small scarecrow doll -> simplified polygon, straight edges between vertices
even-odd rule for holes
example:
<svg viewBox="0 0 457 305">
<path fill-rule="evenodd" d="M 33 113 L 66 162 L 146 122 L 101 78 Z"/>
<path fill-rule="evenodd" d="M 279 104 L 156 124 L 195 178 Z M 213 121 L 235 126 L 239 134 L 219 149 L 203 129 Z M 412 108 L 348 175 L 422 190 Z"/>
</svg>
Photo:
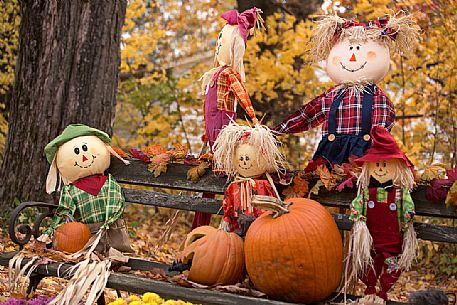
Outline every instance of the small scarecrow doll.
<svg viewBox="0 0 457 305">
<path fill-rule="evenodd" d="M 388 73 L 390 65 L 390 49 L 395 49 L 407 53 L 411 51 L 418 39 L 418 29 L 411 16 L 407 15 L 386 17 L 364 23 L 341 18 L 336 15 L 324 17 L 319 23 L 313 38 L 312 50 L 317 61 L 326 60 L 326 70 L 330 78 L 336 85 L 312 100 L 282 122 L 273 129 L 279 133 L 296 133 L 306 131 L 322 124 L 322 138 L 312 160 L 323 158 L 330 164 L 339 164 L 347 162 L 350 155 L 361 157 L 370 145 L 370 131 L 373 126 L 382 126 L 390 130 L 394 124 L 395 114 L 393 104 L 380 88 L 376 85 Z"/>
<path fill-rule="evenodd" d="M 230 121 L 236 119 L 236 110 L 238 102 L 255 125 L 259 123 L 258 122 L 247 91 L 244 85 L 245 77 L 243 59 L 246 47 L 247 38 L 249 33 L 254 31 L 256 27 L 263 27 L 263 21 L 260 15 L 261 10 L 254 7 L 241 13 L 235 10 L 231 10 L 224 13 L 221 17 L 227 22 L 218 36 L 214 61 L 214 68 L 204 74 L 201 78 L 204 95 L 204 111 L 205 133 L 203 137 L 206 146 L 207 144 L 211 151 L 219 133 Z M 211 217 L 210 213 L 197 212 L 193 221 L 192 228 L 209 224 Z M 202 197 L 209 198 L 214 198 L 213 194 L 204 193 Z"/>
<path fill-rule="evenodd" d="M 245 126 L 241 126 L 233 122 L 222 130 L 214 145 L 214 154 L 215 168 L 228 174 L 229 178 L 233 180 L 225 191 L 225 196 L 223 203 L 224 216 L 221 224 L 221 228 L 229 232 L 235 232 L 243 237 L 252 221 L 263 213 L 263 211 L 252 206 L 251 200 L 253 195 L 261 195 L 280 198 L 269 173 L 274 172 L 279 172 L 284 169 L 285 163 L 284 158 L 280 151 L 276 140 L 267 126 L 257 125 L 253 127 Z"/>
<path fill-rule="evenodd" d="M 105 132 L 80 124 L 72 124 L 65 128 L 64 132 L 44 147 L 47 160 L 51 164 L 46 183 L 46 192 L 51 193 L 58 189 L 61 181 L 64 185 L 60 193 L 59 205 L 50 227 L 39 237 L 39 241 L 50 243 L 54 232 L 57 227 L 65 223 L 68 217 L 72 218 L 77 221 L 88 225 L 92 234 L 97 234 L 96 250 L 106 254 L 111 246 L 121 252 L 133 252 L 130 246 L 126 225 L 122 217 L 124 206 L 124 198 L 120 186 L 110 174 L 104 175 L 105 170 L 110 166 L 110 154 L 114 155 L 128 165 L 128 161 L 122 159 L 108 144 L 112 141 Z"/>
<path fill-rule="evenodd" d="M 387 301 L 387 293 L 397 280 L 403 270 L 409 269 L 416 254 L 417 241 L 413 226 L 414 206 L 410 193 L 414 185 L 413 165 L 401 150 L 388 130 L 379 126 L 374 126 L 371 133 L 373 143 L 365 155 L 355 161 L 363 167 L 358 182 L 359 191 L 357 197 L 352 201 L 350 219 L 354 221 L 349 252 L 349 266 L 352 271 L 350 278 L 360 277 L 366 285 L 365 295 L 376 295 L 376 285 L 379 278 L 381 288 L 377 295 Z"/>
</svg>

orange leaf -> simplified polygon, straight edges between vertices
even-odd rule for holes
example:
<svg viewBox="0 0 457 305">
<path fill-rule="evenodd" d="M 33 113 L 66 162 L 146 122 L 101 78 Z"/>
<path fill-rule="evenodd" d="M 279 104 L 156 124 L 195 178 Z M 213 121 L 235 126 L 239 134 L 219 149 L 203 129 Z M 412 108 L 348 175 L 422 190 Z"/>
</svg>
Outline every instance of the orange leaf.
<svg viewBox="0 0 457 305">
<path fill-rule="evenodd" d="M 187 173 L 187 179 L 192 181 L 193 182 L 198 182 L 199 179 L 206 173 L 206 169 L 209 168 L 209 164 L 206 162 L 201 162 L 200 164 L 189 169 Z"/>
<path fill-rule="evenodd" d="M 316 170 L 320 177 L 320 179 L 327 190 L 330 190 L 334 188 L 336 184 L 336 180 L 335 178 L 325 165 L 319 165 Z"/>
<path fill-rule="evenodd" d="M 124 158 L 130 157 L 120 148 L 118 147 L 112 147 L 115 152 L 120 156 Z"/>
<path fill-rule="evenodd" d="M 293 189 L 295 193 L 296 193 L 298 197 L 303 197 L 308 193 L 308 189 L 309 185 L 308 181 L 304 179 L 301 175 L 298 175 L 294 177 L 293 182 Z"/>
<path fill-rule="evenodd" d="M 445 201 L 446 206 L 448 207 L 451 205 L 457 205 L 457 179 L 450 188 Z"/>
<path fill-rule="evenodd" d="M 188 153 L 188 147 L 189 146 L 178 143 L 173 145 L 174 146 L 174 150 L 171 151 L 171 155 L 176 159 L 180 159 L 185 157 Z"/>
<path fill-rule="evenodd" d="M 166 153 L 168 150 L 164 147 L 163 147 L 158 144 L 155 144 L 148 146 L 145 148 L 144 148 L 143 152 L 149 156 L 152 157 L 156 155 L 158 155 Z"/>
<path fill-rule="evenodd" d="M 167 153 L 160 153 L 162 154 L 155 155 L 155 156 L 151 158 L 151 163 L 157 165 L 165 163 L 168 163 L 170 160 L 170 155 Z"/>
</svg>

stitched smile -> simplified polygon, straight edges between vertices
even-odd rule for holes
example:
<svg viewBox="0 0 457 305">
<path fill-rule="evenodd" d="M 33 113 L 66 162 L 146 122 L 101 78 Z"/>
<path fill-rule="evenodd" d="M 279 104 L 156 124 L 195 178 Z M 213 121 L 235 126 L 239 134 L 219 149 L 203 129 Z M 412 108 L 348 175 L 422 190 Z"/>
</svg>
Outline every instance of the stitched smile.
<svg viewBox="0 0 457 305">
<path fill-rule="evenodd" d="M 252 165 L 248 167 L 242 167 L 240 164 L 239 167 L 245 170 L 247 170 L 253 167 Z"/>
<path fill-rule="evenodd" d="M 356 72 L 364 68 L 367 63 L 367 60 L 366 62 L 362 64 L 359 68 L 355 69 L 350 69 L 345 66 L 344 66 L 342 62 L 340 62 L 340 64 L 344 70 L 351 72 Z"/>
<path fill-rule="evenodd" d="M 93 158 L 91 162 L 91 163 L 86 166 L 82 166 L 80 165 L 75 161 L 74 167 L 75 166 L 77 166 L 81 168 L 87 168 L 91 167 L 92 163 L 93 164 L 96 157 L 95 155 L 92 155 L 92 159 Z"/>
<path fill-rule="evenodd" d="M 380 173 L 375 171 L 374 173 L 378 176 L 382 177 L 387 175 L 388 174 L 386 170 L 384 173 L 385 174 L 380 174 Z"/>
</svg>

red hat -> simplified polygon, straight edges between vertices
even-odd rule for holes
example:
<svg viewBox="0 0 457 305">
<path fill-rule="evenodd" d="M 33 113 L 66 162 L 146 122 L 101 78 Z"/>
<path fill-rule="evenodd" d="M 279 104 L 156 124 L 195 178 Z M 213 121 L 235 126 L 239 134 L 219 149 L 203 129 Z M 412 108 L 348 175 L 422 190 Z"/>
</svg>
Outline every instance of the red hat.
<svg viewBox="0 0 457 305">
<path fill-rule="evenodd" d="M 221 17 L 226 20 L 229 25 L 238 25 L 240 33 L 246 43 L 247 40 L 248 30 L 254 27 L 255 25 L 257 13 L 257 8 L 254 7 L 241 13 L 236 10 L 231 10 L 223 13 Z"/>
<path fill-rule="evenodd" d="M 371 147 L 367 150 L 365 155 L 355 160 L 356 163 L 360 165 L 366 162 L 376 162 L 391 159 L 400 159 L 404 161 L 409 168 L 414 169 L 414 165 L 400 149 L 394 138 L 386 128 L 381 126 L 373 126 L 371 131 L 371 135 L 372 143 Z"/>
</svg>

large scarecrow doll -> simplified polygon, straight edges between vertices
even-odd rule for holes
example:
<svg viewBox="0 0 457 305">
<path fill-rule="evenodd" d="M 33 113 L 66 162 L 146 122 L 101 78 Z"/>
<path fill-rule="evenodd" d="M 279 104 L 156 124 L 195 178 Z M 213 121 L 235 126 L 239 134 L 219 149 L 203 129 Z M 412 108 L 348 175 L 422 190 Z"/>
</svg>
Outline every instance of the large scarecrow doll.
<svg viewBox="0 0 457 305">
<path fill-rule="evenodd" d="M 279 133 L 296 133 L 306 131 L 322 124 L 322 138 L 312 160 L 323 158 L 327 160 L 329 164 L 340 164 L 348 161 L 349 156 L 353 155 L 361 157 L 370 144 L 370 131 L 373 126 L 383 126 L 389 130 L 394 126 L 395 113 L 393 104 L 380 88 L 376 85 L 388 73 L 390 65 L 390 49 L 395 49 L 408 54 L 417 41 L 418 35 L 417 27 L 409 15 L 386 17 L 364 23 L 344 19 L 335 15 L 327 16 L 320 21 L 314 34 L 312 50 L 317 60 L 326 60 L 326 70 L 330 78 L 336 85 L 312 100 L 273 129 Z"/>
<path fill-rule="evenodd" d="M 220 134 L 214 145 L 214 153 L 215 169 L 220 170 L 228 174 L 229 178 L 233 180 L 227 188 L 225 192 L 225 197 L 222 205 L 224 212 L 224 216 L 220 227 L 230 232 L 235 232 L 242 236 L 246 233 L 247 229 L 252 221 L 264 212 L 259 209 L 252 206 L 251 199 L 253 195 L 261 195 L 275 197 L 279 197 L 269 172 L 278 172 L 284 169 L 285 163 L 283 156 L 280 151 L 276 141 L 271 132 L 266 126 L 258 125 L 253 127 L 236 125 L 236 123 L 230 123 Z"/>
<path fill-rule="evenodd" d="M 241 13 L 235 10 L 231 10 L 225 13 L 221 16 L 227 22 L 218 36 L 213 68 L 202 76 L 202 89 L 205 95 L 204 104 L 204 111 L 205 133 L 203 137 L 205 145 L 208 145 L 211 151 L 218 135 L 223 128 L 232 120 L 236 120 L 236 112 L 237 104 L 240 104 L 254 124 L 258 123 L 256 116 L 246 89 L 244 85 L 245 77 L 243 61 L 248 34 L 255 30 L 256 26 L 263 26 L 263 21 L 260 15 L 261 10 L 254 7 Z M 192 227 L 194 228 L 201 225 L 208 225 L 212 214 L 197 212 Z M 207 198 L 214 198 L 213 194 L 203 194 Z"/>
<path fill-rule="evenodd" d="M 103 174 L 110 164 L 110 154 L 115 155 L 127 164 L 108 144 L 112 141 L 105 132 L 80 124 L 71 124 L 63 132 L 45 147 L 46 158 L 51 165 L 47 179 L 46 188 L 47 192 L 51 193 L 58 189 L 61 181 L 64 185 L 60 193 L 60 199 L 58 208 L 50 226 L 39 239 L 43 242 L 50 243 L 55 230 L 61 225 L 65 223 L 68 217 L 89 226 L 92 234 L 98 234 L 96 250 L 106 254 L 111 247 L 123 252 L 133 252 L 130 246 L 125 223 L 122 217 L 124 206 L 124 198 L 119 185 L 110 174 Z"/>
<path fill-rule="evenodd" d="M 387 293 L 397 280 L 403 270 L 408 270 L 414 258 L 417 245 L 417 241 L 412 222 L 415 211 L 410 192 L 414 185 L 413 165 L 401 150 L 388 130 L 379 126 L 374 126 L 371 135 L 373 143 L 364 156 L 355 160 L 358 164 L 362 165 L 362 171 L 358 180 L 359 194 L 352 202 L 350 219 L 355 222 L 352 232 L 350 249 L 348 254 L 353 277 L 359 276 L 366 285 L 365 295 L 371 295 L 376 294 L 376 285 L 379 278 L 381 288 L 377 295 L 387 301 Z"/>
</svg>

